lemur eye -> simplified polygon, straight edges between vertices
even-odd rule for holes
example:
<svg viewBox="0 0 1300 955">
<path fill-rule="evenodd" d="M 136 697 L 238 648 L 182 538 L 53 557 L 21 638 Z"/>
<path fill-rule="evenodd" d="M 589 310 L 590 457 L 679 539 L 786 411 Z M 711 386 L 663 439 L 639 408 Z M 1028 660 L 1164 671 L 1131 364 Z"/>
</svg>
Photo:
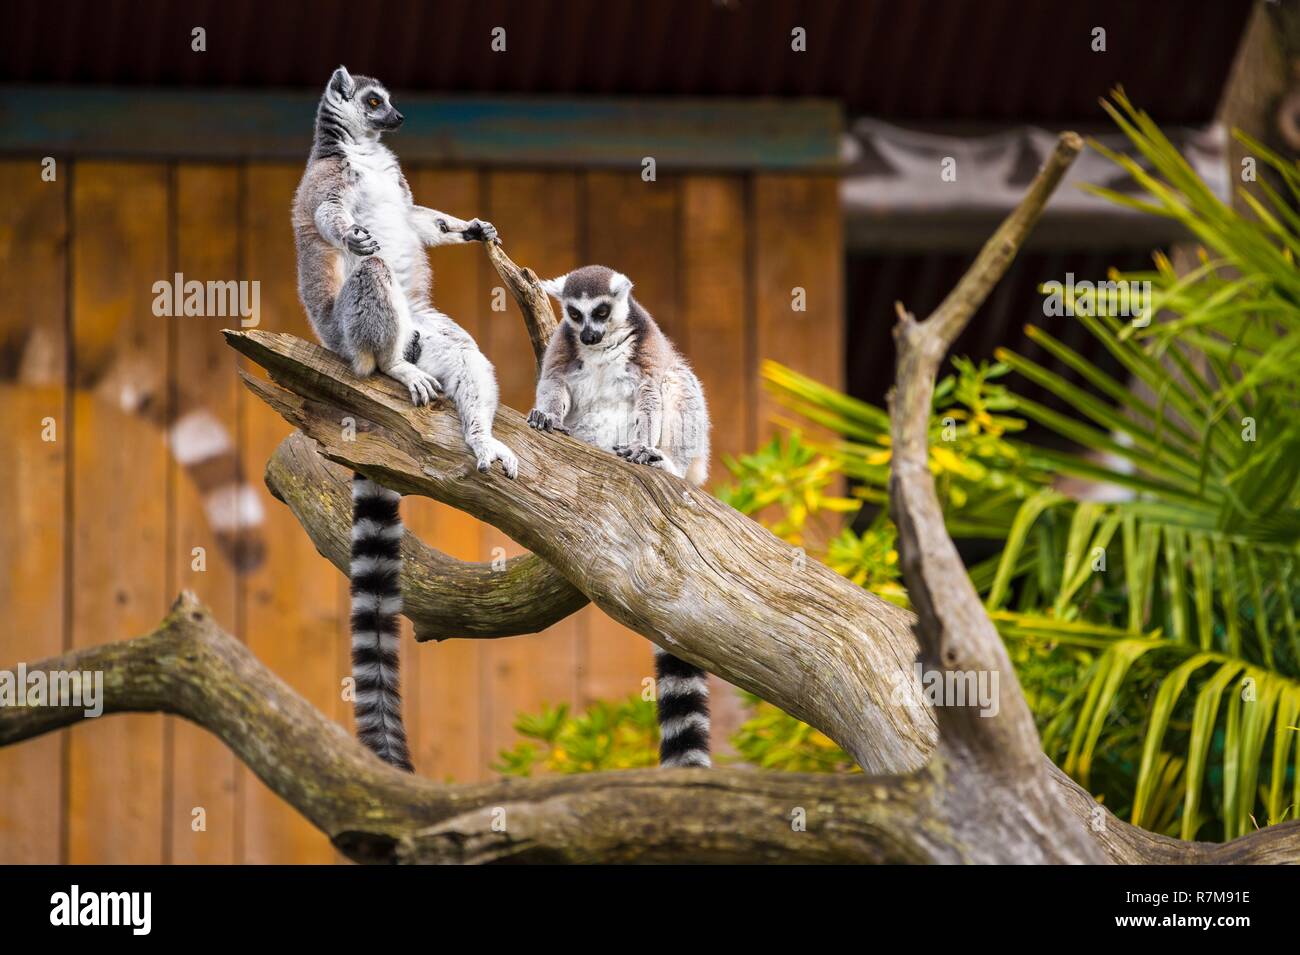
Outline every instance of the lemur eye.
<svg viewBox="0 0 1300 955">
<path fill-rule="evenodd" d="M 603 319 L 607 318 L 610 312 L 609 305 L 603 304 L 598 306 L 594 312 L 594 317 L 598 319 Z"/>
<path fill-rule="evenodd" d="M 580 322 L 582 318 L 581 312 L 575 307 L 569 305 L 567 312 L 570 319 L 576 322 Z"/>
<path fill-rule="evenodd" d="M 381 101 L 376 97 L 369 97 L 368 103 L 371 108 L 376 108 L 380 105 Z"/>
</svg>

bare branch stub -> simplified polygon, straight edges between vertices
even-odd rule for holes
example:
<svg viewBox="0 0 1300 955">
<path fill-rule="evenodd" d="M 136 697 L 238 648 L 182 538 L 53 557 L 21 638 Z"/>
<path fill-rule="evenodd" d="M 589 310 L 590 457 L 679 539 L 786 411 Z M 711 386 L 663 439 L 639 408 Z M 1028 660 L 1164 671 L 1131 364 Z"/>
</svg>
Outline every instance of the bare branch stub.
<svg viewBox="0 0 1300 955">
<path fill-rule="evenodd" d="M 893 447 L 890 486 L 891 513 L 898 528 L 903 577 L 919 617 L 919 637 L 926 664 L 937 670 L 999 674 L 1000 714 L 994 719 L 984 718 L 972 707 L 943 707 L 940 713 L 941 732 L 980 746 L 989 763 L 1037 772 L 1043 761 L 1036 728 L 1003 645 L 965 571 L 965 567 L 948 533 L 929 467 L 928 432 L 935 379 L 947 351 L 1006 270 L 1083 144 L 1075 133 L 1064 133 L 1022 200 L 984 246 L 969 269 L 930 317 L 920 323 L 899 303 L 894 335 L 898 351 L 896 385 L 890 397 Z"/>
<path fill-rule="evenodd" d="M 558 323 L 556 319 L 548 297 L 534 273 L 529 269 L 520 267 L 512 261 L 498 242 L 491 242 L 486 248 L 489 258 L 519 305 L 537 362 L 540 367 L 543 356 Z"/>
</svg>

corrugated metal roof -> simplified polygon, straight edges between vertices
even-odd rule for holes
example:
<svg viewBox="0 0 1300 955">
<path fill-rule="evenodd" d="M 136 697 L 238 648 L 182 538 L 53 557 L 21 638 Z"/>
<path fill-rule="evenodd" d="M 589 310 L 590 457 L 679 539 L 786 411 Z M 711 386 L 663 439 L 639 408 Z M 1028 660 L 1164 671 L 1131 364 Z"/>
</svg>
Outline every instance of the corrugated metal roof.
<svg viewBox="0 0 1300 955">
<path fill-rule="evenodd" d="M 1045 0 L 549 0 L 367 0 L 363 4 L 336 0 L 10 0 L 0 41 L 0 81 L 261 87 L 319 87 L 336 64 L 379 76 L 395 90 L 521 94 L 810 96 L 841 98 L 849 113 L 925 122 L 1022 122 L 1103 119 L 1095 100 L 1117 82 L 1163 123 L 1205 123 L 1212 115 L 1250 6 L 1247 0 L 1191 4 L 1177 0 L 1098 0 L 1064 3 Z M 792 52 L 789 35 L 796 25 L 807 29 L 807 53 Z M 207 53 L 192 52 L 189 32 L 197 25 L 207 30 Z M 506 53 L 490 51 L 492 28 L 506 28 Z M 1091 51 L 1093 28 L 1106 29 L 1107 52 Z"/>
</svg>

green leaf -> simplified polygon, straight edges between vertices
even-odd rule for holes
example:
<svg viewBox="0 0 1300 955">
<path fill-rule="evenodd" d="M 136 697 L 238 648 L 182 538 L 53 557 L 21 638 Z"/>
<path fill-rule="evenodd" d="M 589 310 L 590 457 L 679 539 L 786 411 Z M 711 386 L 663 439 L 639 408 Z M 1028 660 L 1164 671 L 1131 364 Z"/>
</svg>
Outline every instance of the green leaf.
<svg viewBox="0 0 1300 955">
<path fill-rule="evenodd" d="M 1238 661 L 1229 661 L 1222 664 L 1217 672 L 1197 694 L 1193 715 L 1188 746 L 1188 761 L 1185 777 L 1185 792 L 1181 831 L 1181 839 L 1194 839 L 1201 823 L 1199 812 L 1207 758 L 1222 694 L 1227 685 L 1240 673 L 1245 665 Z"/>
<path fill-rule="evenodd" d="M 1053 504 L 1064 498 L 1052 490 L 1044 490 L 1037 493 L 1021 506 L 1012 523 L 993 584 L 985 601 L 986 608 L 990 610 L 999 609 L 1006 599 L 1008 588 L 1029 531 L 1041 513 Z"/>
</svg>

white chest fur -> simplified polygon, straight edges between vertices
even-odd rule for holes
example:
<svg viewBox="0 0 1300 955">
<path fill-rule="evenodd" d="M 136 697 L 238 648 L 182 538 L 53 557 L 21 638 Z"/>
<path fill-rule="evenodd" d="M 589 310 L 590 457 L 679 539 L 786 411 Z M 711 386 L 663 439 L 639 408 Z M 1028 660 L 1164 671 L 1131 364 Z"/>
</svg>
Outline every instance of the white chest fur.
<svg viewBox="0 0 1300 955">
<path fill-rule="evenodd" d="M 579 355 L 582 365 L 567 373 L 565 381 L 570 397 L 570 410 L 565 424 L 577 439 L 606 450 L 629 441 L 632 433 L 635 399 L 641 376 L 639 368 L 630 361 L 635 343 L 630 338 L 606 348 L 580 348 Z"/>
<path fill-rule="evenodd" d="M 357 223 L 368 230 L 379 245 L 379 256 L 383 258 L 400 286 L 409 293 L 415 293 L 425 262 L 423 246 L 411 220 L 412 205 L 402 185 L 397 160 L 390 150 L 376 142 L 344 147 L 349 171 L 355 183 L 351 213 Z M 354 267 L 360 260 L 349 255 L 349 266 Z"/>
</svg>

